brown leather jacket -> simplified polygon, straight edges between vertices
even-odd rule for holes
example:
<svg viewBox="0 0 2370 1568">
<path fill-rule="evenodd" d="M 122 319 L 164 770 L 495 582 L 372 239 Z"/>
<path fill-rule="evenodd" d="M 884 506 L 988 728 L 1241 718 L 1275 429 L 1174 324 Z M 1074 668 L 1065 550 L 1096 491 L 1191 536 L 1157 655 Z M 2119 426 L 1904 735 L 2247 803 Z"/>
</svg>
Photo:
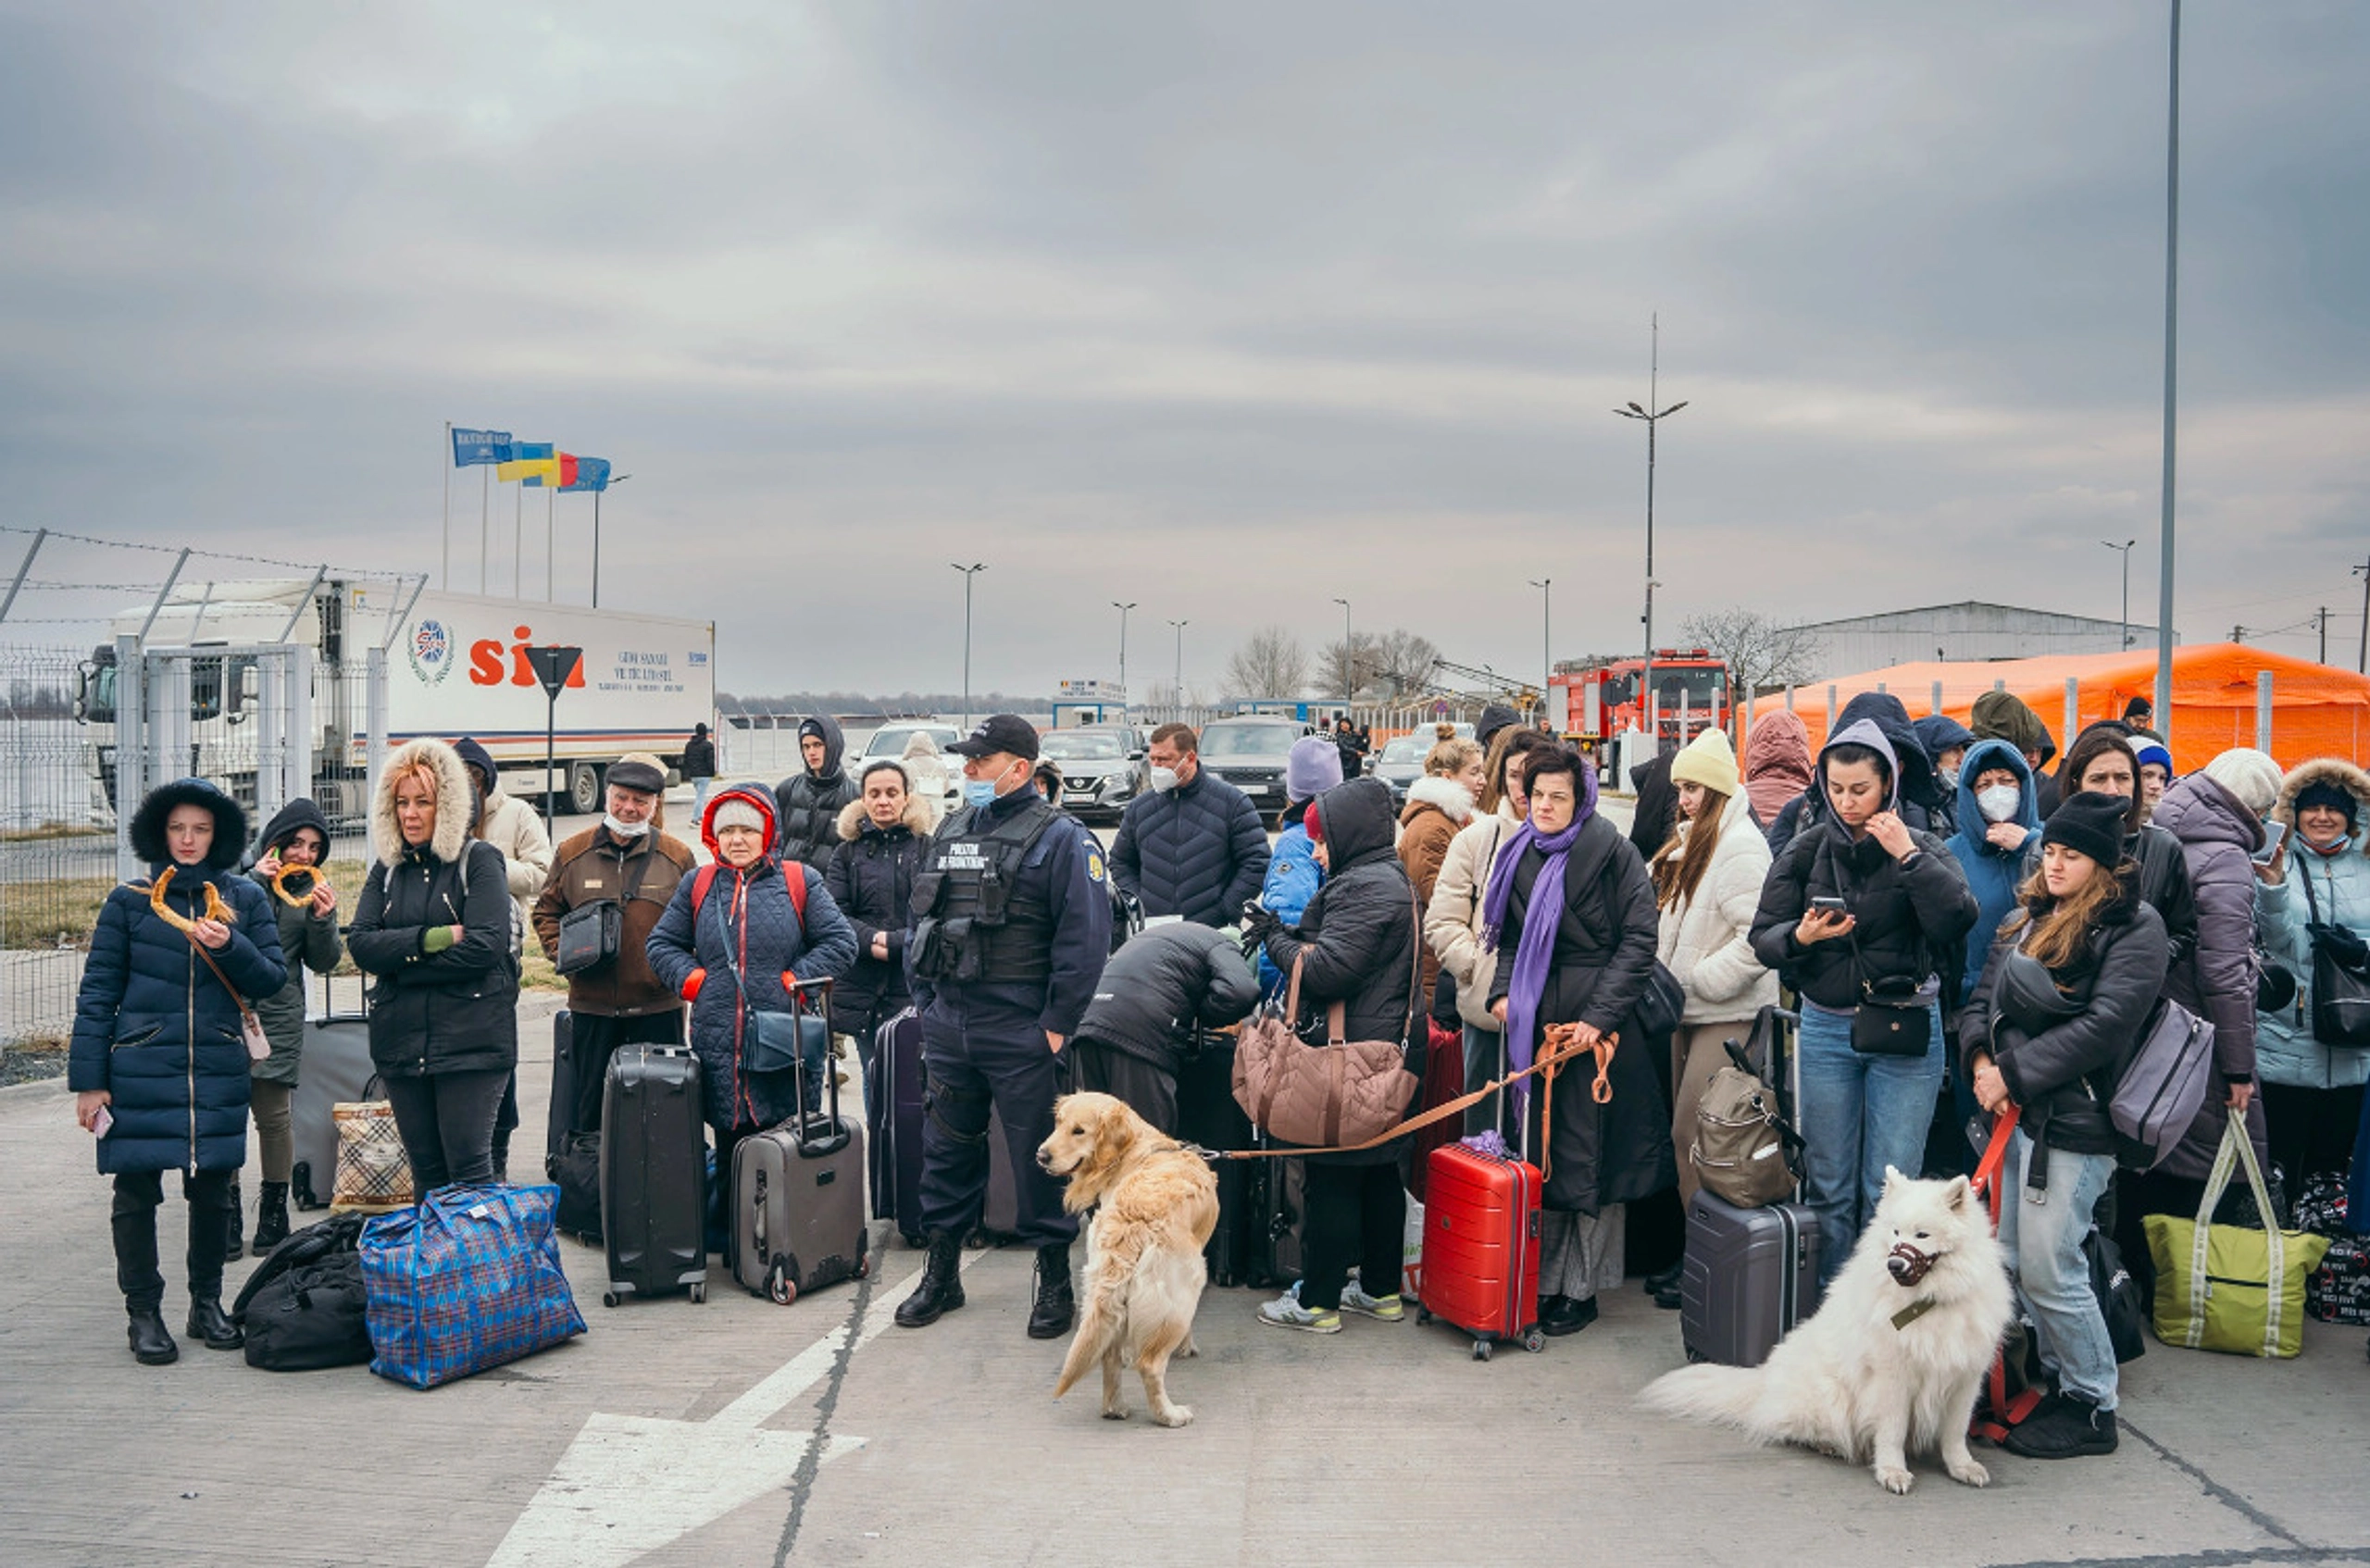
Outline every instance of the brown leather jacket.
<svg viewBox="0 0 2370 1568">
<path fill-rule="evenodd" d="M 531 916 L 545 956 L 555 956 L 562 916 L 578 906 L 623 897 L 626 885 L 641 867 L 640 878 L 624 914 L 620 956 L 617 962 L 574 975 L 569 983 L 569 1008 L 578 1013 L 607 1016 L 642 1015 L 680 1009 L 681 998 L 660 983 L 648 963 L 645 942 L 680 885 L 697 867 L 694 853 L 687 845 L 658 828 L 635 840 L 618 840 L 604 827 L 596 827 L 562 841 Z"/>
</svg>

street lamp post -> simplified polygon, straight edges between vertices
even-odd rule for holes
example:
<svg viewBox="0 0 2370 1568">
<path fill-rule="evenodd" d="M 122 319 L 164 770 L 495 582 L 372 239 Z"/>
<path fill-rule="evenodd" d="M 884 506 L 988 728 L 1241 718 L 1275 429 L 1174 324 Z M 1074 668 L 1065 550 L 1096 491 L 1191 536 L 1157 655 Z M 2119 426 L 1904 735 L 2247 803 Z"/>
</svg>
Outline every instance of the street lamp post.
<svg viewBox="0 0 2370 1568">
<path fill-rule="evenodd" d="M 1553 670 L 1552 649 L 1552 579 L 1530 579 L 1529 585 L 1540 588 L 1542 592 L 1542 680 L 1540 688 L 1540 702 L 1543 707 L 1548 702 Z"/>
<path fill-rule="evenodd" d="M 983 562 L 966 566 L 958 562 L 949 564 L 965 577 L 965 620 L 963 681 L 963 727 L 968 729 L 971 705 L 971 670 L 973 580 L 978 572 L 986 569 Z"/>
<path fill-rule="evenodd" d="M 1653 405 L 1658 400 L 1658 312 L 1651 318 L 1650 395 L 1644 407 L 1634 401 L 1614 411 L 1619 416 L 1645 422 L 1649 433 L 1646 511 L 1645 599 L 1642 620 L 1644 628 L 1644 666 L 1640 691 L 1641 717 L 1653 713 L 1653 591 L 1657 585 L 1653 571 L 1653 513 L 1658 422 L 1689 405 L 1685 400 L 1656 411 Z M 1649 738 L 1656 750 L 1660 747 L 1659 725 Z"/>
<path fill-rule="evenodd" d="M 1173 681 L 1173 693 L 1178 721 L 1182 722 L 1185 704 L 1181 678 L 1182 630 L 1191 623 L 1189 619 L 1172 619 L 1167 622 L 1176 631 L 1176 662 Z"/>
<path fill-rule="evenodd" d="M 2129 554 L 2138 541 L 2134 538 L 2119 544 L 2111 541 L 2100 541 L 2103 546 L 2120 553 L 2122 567 L 2122 594 L 2121 627 L 2119 648 L 2127 650 L 2132 644 L 2129 622 Z"/>
<path fill-rule="evenodd" d="M 600 575 L 600 539 L 601 535 L 600 510 L 603 490 L 594 490 L 591 604 L 597 609 Z M 633 477 L 631 473 L 612 475 L 606 482 L 609 487 L 619 484 Z"/>
<path fill-rule="evenodd" d="M 1351 625 L 1351 603 L 1345 598 L 1337 596 L 1331 601 L 1344 609 L 1344 641 L 1343 645 L 1344 673 L 1343 690 L 1344 706 L 1344 718 L 1354 701 L 1354 646 Z"/>
<path fill-rule="evenodd" d="M 1127 620 L 1129 613 L 1137 606 L 1137 602 L 1123 602 L 1112 601 L 1112 605 L 1120 611 L 1119 676 L 1122 707 L 1122 721 L 1126 721 L 1128 702 L 1127 669 Z"/>
</svg>

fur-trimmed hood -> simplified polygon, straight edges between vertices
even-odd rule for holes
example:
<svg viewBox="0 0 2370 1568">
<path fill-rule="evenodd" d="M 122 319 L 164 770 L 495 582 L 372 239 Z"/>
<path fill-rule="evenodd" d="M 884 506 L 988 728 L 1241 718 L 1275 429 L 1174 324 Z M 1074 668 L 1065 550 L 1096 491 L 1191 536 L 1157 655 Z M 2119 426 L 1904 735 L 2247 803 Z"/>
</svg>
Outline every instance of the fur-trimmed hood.
<svg viewBox="0 0 2370 1568">
<path fill-rule="evenodd" d="M 1475 799 L 1471 792 L 1453 778 L 1427 774 L 1412 781 L 1407 790 L 1406 803 L 1400 815 L 1400 821 L 1403 827 L 1424 809 L 1436 809 L 1460 827 L 1471 819 L 1475 809 Z"/>
<path fill-rule="evenodd" d="M 909 790 L 899 825 L 917 837 L 925 837 L 934 830 L 938 818 L 937 803 L 926 796 Z M 842 840 L 853 842 L 859 839 L 869 824 L 865 802 L 860 799 L 849 803 L 842 808 L 837 819 L 837 834 Z"/>
<path fill-rule="evenodd" d="M 2344 790 L 2357 803 L 2357 826 L 2355 831 L 2363 853 L 2370 856 L 2370 832 L 2363 829 L 2370 825 L 2370 773 L 2339 758 L 2319 758 L 2301 764 L 2285 776 L 2271 817 L 2297 833 L 2297 801 L 2302 790 L 2314 784 L 2331 784 Z"/>
<path fill-rule="evenodd" d="M 391 869 L 401 863 L 406 849 L 394 812 L 394 781 L 419 763 L 427 763 L 437 779 L 437 815 L 429 851 L 434 859 L 444 864 L 457 864 L 468 841 L 472 825 L 474 794 L 465 765 L 453 747 L 438 740 L 423 739 L 408 742 L 390 756 L 374 790 L 371 813 L 372 852 Z"/>
<path fill-rule="evenodd" d="M 214 817 L 215 832 L 204 866 L 210 870 L 228 870 L 240 865 L 247 843 L 248 821 L 245 812 L 231 796 L 206 779 L 187 778 L 157 787 L 142 800 L 129 829 L 131 848 L 143 863 L 153 867 L 171 863 L 165 829 L 170 812 L 180 805 L 194 804 L 208 810 Z"/>
</svg>

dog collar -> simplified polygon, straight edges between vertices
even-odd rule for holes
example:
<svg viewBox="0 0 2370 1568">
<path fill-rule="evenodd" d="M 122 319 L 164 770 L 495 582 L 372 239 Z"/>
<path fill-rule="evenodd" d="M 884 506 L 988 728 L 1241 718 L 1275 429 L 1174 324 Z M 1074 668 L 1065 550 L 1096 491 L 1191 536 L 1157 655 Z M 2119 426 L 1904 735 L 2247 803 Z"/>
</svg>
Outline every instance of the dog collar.
<svg viewBox="0 0 2370 1568">
<path fill-rule="evenodd" d="M 1892 1315 L 1890 1322 L 1897 1331 L 1905 1329 L 1908 1325 L 1932 1310 L 1938 1303 L 1934 1299 L 1928 1298 L 1917 1301 Z"/>
</svg>

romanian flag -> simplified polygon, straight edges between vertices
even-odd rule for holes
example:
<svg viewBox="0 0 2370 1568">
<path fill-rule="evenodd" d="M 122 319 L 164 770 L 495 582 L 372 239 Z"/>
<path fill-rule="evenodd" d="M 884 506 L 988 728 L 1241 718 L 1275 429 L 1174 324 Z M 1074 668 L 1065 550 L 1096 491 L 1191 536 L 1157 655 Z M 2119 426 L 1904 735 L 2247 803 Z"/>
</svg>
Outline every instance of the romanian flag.
<svg viewBox="0 0 2370 1568">
<path fill-rule="evenodd" d="M 579 460 L 575 455 L 561 452 L 554 454 L 547 467 L 539 467 L 539 471 L 530 474 L 523 482 L 530 487 L 562 489 L 571 488 L 577 483 L 579 473 Z"/>
<path fill-rule="evenodd" d="M 510 459 L 496 465 L 496 476 L 502 482 L 547 480 L 558 472 L 558 464 L 552 443 L 513 442 L 510 449 Z"/>
</svg>

